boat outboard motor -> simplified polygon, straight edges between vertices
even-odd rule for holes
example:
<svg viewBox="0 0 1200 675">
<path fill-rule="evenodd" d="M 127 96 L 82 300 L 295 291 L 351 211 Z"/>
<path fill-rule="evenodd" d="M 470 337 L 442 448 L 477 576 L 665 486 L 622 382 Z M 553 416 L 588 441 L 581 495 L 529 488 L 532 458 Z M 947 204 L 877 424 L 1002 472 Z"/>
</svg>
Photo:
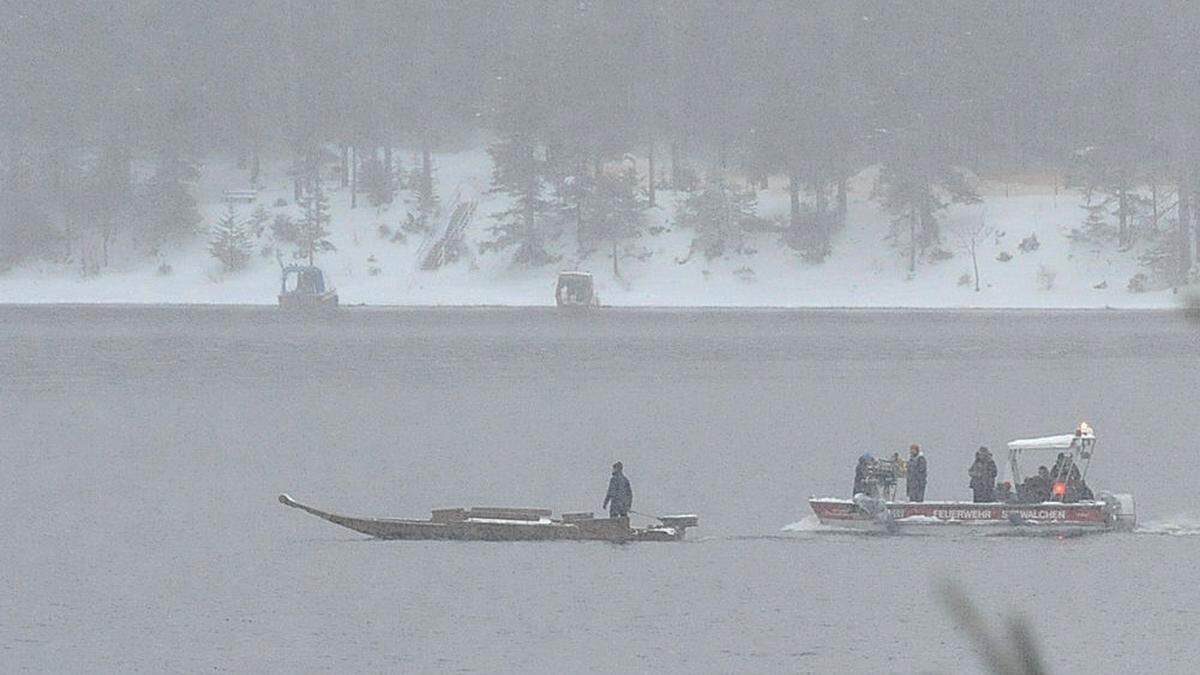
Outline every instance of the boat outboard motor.
<svg viewBox="0 0 1200 675">
<path fill-rule="evenodd" d="M 862 493 L 853 495 L 852 500 L 857 507 L 869 515 L 877 522 L 883 526 L 889 533 L 895 532 L 896 528 L 894 518 L 889 510 L 886 506 L 886 502 L 881 498 Z"/>
<path fill-rule="evenodd" d="M 1101 492 L 1096 496 L 1096 500 L 1105 504 L 1105 516 L 1108 523 L 1113 529 L 1121 531 L 1134 531 L 1136 524 L 1135 504 L 1132 494 L 1114 494 L 1106 492 Z"/>
</svg>

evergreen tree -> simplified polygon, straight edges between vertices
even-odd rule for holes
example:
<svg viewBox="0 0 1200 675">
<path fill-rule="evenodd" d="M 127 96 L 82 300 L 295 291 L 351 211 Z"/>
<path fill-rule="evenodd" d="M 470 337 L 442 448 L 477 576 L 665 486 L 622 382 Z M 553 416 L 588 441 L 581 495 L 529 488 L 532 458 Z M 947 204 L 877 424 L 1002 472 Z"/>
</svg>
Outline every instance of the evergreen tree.
<svg viewBox="0 0 1200 675">
<path fill-rule="evenodd" d="M 933 139 L 926 136 L 925 142 L 916 142 L 914 138 L 903 133 L 891 140 L 888 149 L 889 158 L 882 165 L 871 195 L 881 206 L 893 216 L 889 238 L 908 252 L 909 272 L 915 272 L 919 253 L 927 252 L 941 242 L 940 215 L 950 204 L 974 204 L 983 201 L 960 169 L 952 165 L 942 149 Z"/>
<path fill-rule="evenodd" d="M 593 189 L 584 209 L 585 215 L 578 232 L 580 248 L 587 251 L 606 243 L 611 249 L 614 276 L 620 277 L 619 258 L 630 253 L 626 248 L 631 240 L 641 236 L 645 209 L 648 205 L 640 192 L 637 171 L 630 167 L 617 174 L 602 174 L 595 180 Z"/>
<path fill-rule="evenodd" d="M 1107 196 L 1103 196 L 1099 200 L 1094 202 L 1088 201 L 1081 205 L 1086 214 L 1081 228 L 1072 228 L 1067 235 L 1069 239 L 1079 242 L 1103 242 L 1108 241 L 1116 237 L 1117 233 L 1108 221 L 1111 200 Z"/>
<path fill-rule="evenodd" d="M 431 153 L 426 148 L 422 153 L 422 162 L 421 171 L 414 176 L 413 190 L 415 194 L 415 202 L 419 219 L 431 227 L 433 219 L 437 216 L 440 210 L 440 203 L 436 189 L 436 182 Z"/>
<path fill-rule="evenodd" d="M 328 228 L 331 221 L 328 199 L 324 192 L 320 181 L 314 181 L 310 190 L 305 193 L 301 203 L 304 212 L 302 218 L 294 224 L 294 231 L 291 235 L 291 240 L 297 245 L 296 258 L 306 258 L 309 264 L 313 266 L 316 253 L 335 251 L 336 247 L 328 240 L 330 233 Z"/>
<path fill-rule="evenodd" d="M 271 215 L 263 204 L 258 204 L 252 213 L 248 225 L 249 231 L 253 236 L 257 238 L 262 236 L 268 224 L 271 220 Z"/>
<path fill-rule="evenodd" d="M 90 227 L 98 233 L 101 241 L 101 257 L 100 261 L 88 260 L 86 249 L 81 252 L 80 262 L 86 272 L 109 266 L 110 249 L 120 233 L 128 228 L 129 223 L 133 218 L 130 196 L 134 193 L 130 154 L 127 148 L 111 145 L 104 148 L 98 159 L 84 178 L 78 202 Z M 148 213 L 153 214 L 154 210 L 150 209 Z"/>
<path fill-rule="evenodd" d="M 1087 147 L 1073 154 L 1066 186 L 1079 190 L 1084 198 L 1083 209 L 1086 213 L 1082 228 L 1073 228 L 1068 236 L 1077 241 L 1103 242 L 1116 239 L 1121 248 L 1127 250 L 1134 245 L 1139 235 L 1152 228 L 1145 227 L 1145 221 L 1150 209 L 1149 200 L 1138 192 L 1137 175 L 1130 167 L 1128 150 L 1119 150 L 1114 146 Z M 1109 222 L 1114 216 L 1117 222 L 1115 227 Z"/>
<path fill-rule="evenodd" d="M 210 254 L 221 262 L 226 271 L 236 271 L 244 268 L 249 261 L 253 250 L 253 242 L 252 235 L 246 225 L 238 220 L 234 207 L 230 204 L 225 214 L 217 222 L 212 229 L 208 247 Z"/>
<path fill-rule="evenodd" d="M 688 261 L 698 251 L 708 260 L 724 256 L 729 252 L 744 253 L 747 235 L 759 222 L 756 212 L 757 198 L 752 189 L 740 189 L 731 185 L 721 174 L 714 172 L 709 176 L 700 190 L 691 193 L 679 204 L 676 214 L 676 225 L 691 228 L 695 233 L 687 256 L 681 263 Z"/>
<path fill-rule="evenodd" d="M 412 233 L 427 233 L 433 231 L 433 225 L 440 212 L 440 201 L 437 193 L 431 155 L 427 152 L 422 152 L 422 165 L 413 169 L 409 174 L 408 184 L 413 194 L 408 203 L 414 208 L 406 215 L 406 221 L 401 227 L 406 231 Z"/>
<path fill-rule="evenodd" d="M 0 168 L 0 272 L 6 266 L 17 262 L 28 256 L 50 256 L 57 247 L 60 232 L 52 226 L 44 205 L 37 181 L 26 161 L 18 161 L 14 165 Z"/>
<path fill-rule="evenodd" d="M 548 264 L 559 259 L 547 250 L 548 242 L 557 236 L 551 221 L 552 204 L 545 196 L 545 161 L 537 156 L 536 148 L 528 134 L 512 133 L 488 149 L 493 161 L 492 192 L 509 195 L 512 207 L 493 215 L 495 223 L 489 230 L 493 239 L 480 244 L 480 252 L 498 251 L 514 248 L 513 262 L 533 267 Z"/>
<path fill-rule="evenodd" d="M 144 186 L 141 212 L 142 234 L 145 242 L 153 253 L 158 253 L 163 245 L 180 241 L 195 234 L 197 226 L 202 220 L 192 193 L 199 176 L 199 171 L 193 163 L 171 152 L 164 152 L 160 158 L 154 174 Z"/>
<path fill-rule="evenodd" d="M 377 210 L 381 210 L 383 206 L 393 202 L 397 189 L 397 184 L 391 169 L 375 157 L 371 157 L 362 163 L 360 183 L 367 193 L 368 200 Z"/>
</svg>

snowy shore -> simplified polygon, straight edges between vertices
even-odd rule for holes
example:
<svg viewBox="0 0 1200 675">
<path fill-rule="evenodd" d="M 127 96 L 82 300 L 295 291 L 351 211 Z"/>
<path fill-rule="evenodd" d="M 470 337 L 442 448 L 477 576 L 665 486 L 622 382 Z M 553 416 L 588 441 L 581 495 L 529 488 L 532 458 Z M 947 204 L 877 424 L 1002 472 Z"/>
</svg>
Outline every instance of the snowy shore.
<svg viewBox="0 0 1200 675">
<path fill-rule="evenodd" d="M 331 189 L 333 242 L 338 250 L 318 259 L 345 304 L 387 305 L 550 306 L 557 269 L 593 271 L 602 303 L 615 306 L 702 307 L 987 308 L 1174 308 L 1183 296 L 1168 289 L 1137 293 L 1128 291 L 1128 280 L 1139 271 L 1136 251 L 1120 252 L 1113 246 L 1072 243 L 1064 234 L 1083 220 L 1080 195 L 1043 186 L 983 183 L 984 204 L 949 208 L 944 227 L 985 219 L 994 232 L 978 245 L 980 291 L 962 281 L 973 274 L 970 257 L 948 240 L 944 247 L 955 257 L 938 262 L 924 262 L 910 275 L 905 257 L 886 241 L 888 218 L 869 197 L 873 175 L 866 171 L 852 181 L 847 226 L 835 235 L 832 254 L 823 264 L 806 264 L 773 233 L 758 234 L 751 242 L 757 253 L 707 261 L 697 255 L 685 263 L 692 234 L 673 225 L 677 193 L 660 191 L 658 207 L 647 210 L 646 224 L 659 232 L 642 236 L 640 244 L 650 256 L 621 260 L 621 277 L 613 276 L 611 259 L 601 253 L 579 260 L 573 244 L 561 241 L 559 264 L 537 269 L 515 268 L 506 253 L 479 254 L 477 244 L 487 239 L 491 215 L 505 207 L 504 197 L 488 193 L 491 162 L 483 148 L 435 157 L 436 179 L 446 214 L 457 200 L 477 200 L 478 214 L 465 234 L 471 253 L 457 263 L 433 272 L 418 269 L 423 237 L 411 235 L 401 244 L 379 237 L 380 224 L 396 230 L 408 208 L 401 199 L 382 211 L 371 207 L 360 193 L 358 208 L 351 210 L 349 190 Z M 0 275 L 0 303 L 274 304 L 279 285 L 279 267 L 273 256 L 256 255 L 248 270 L 222 275 L 202 236 L 164 257 L 173 272 L 160 275 L 160 260 L 130 255 L 98 274 L 83 277 L 72 265 L 30 262 Z M 224 213 L 223 191 L 245 187 L 247 176 L 227 162 L 213 159 L 204 166 L 197 194 L 206 227 Z M 272 211 L 296 212 L 289 183 L 280 166 L 267 169 L 258 201 Z M 758 215 L 769 219 L 788 213 L 786 182 L 774 177 L 768 189 L 758 192 Z M 1020 252 L 1018 242 L 1034 234 L 1040 245 L 1031 252 Z M 272 208 L 278 198 L 289 202 L 287 207 Z M 241 206 L 239 214 L 247 217 L 252 207 Z"/>
</svg>

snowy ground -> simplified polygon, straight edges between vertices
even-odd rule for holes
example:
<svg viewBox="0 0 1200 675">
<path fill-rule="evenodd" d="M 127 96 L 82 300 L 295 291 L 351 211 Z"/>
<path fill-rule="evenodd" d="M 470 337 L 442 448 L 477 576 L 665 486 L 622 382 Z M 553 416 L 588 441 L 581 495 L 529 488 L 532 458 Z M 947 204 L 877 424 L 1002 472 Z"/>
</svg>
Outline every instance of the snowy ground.
<svg viewBox="0 0 1200 675">
<path fill-rule="evenodd" d="M 473 249 L 468 259 L 434 273 L 417 269 L 422 238 L 410 235 L 406 243 L 392 243 L 377 236 L 378 225 L 399 226 L 407 207 L 401 200 L 382 212 L 372 208 L 360 192 L 358 209 L 350 210 L 350 194 L 329 181 L 336 252 L 318 259 L 345 304 L 396 305 L 551 305 L 557 268 L 594 271 L 602 303 L 620 306 L 1131 308 L 1175 307 L 1179 297 L 1166 290 L 1137 294 L 1127 291 L 1128 279 L 1139 270 L 1133 255 L 1110 248 L 1074 245 L 1062 234 L 1082 221 L 1079 195 L 1031 185 L 984 185 L 984 205 L 951 208 L 945 226 L 987 220 L 997 232 L 979 247 L 982 289 L 959 285 L 960 276 L 972 269 L 969 257 L 946 241 L 955 258 L 937 263 L 924 263 L 910 276 L 904 258 L 885 240 L 888 218 L 868 197 L 873 175 L 866 171 L 852 182 L 847 227 L 837 235 L 832 256 L 821 265 L 808 265 L 770 233 L 758 236 L 757 254 L 706 262 L 699 255 L 684 265 L 676 262 L 687 255 L 691 232 L 672 228 L 675 194 L 660 191 L 659 207 L 648 211 L 647 224 L 666 226 L 669 231 L 642 239 L 653 255 L 644 261 L 622 260 L 622 280 L 613 277 L 610 260 L 601 253 L 580 261 L 569 243 L 561 264 L 537 270 L 513 268 L 506 253 L 479 255 L 475 243 L 486 239 L 490 215 L 503 208 L 503 197 L 487 194 L 491 161 L 483 148 L 435 157 L 436 180 L 447 215 L 456 199 L 479 199 L 478 213 L 467 235 Z M 226 276 L 208 254 L 202 237 L 166 257 L 174 272 L 159 276 L 157 260 L 133 257 L 98 275 L 83 278 L 75 267 L 43 263 L 28 264 L 0 276 L 0 303 L 200 303 L 273 304 L 280 281 L 275 258 L 256 256 L 249 269 Z M 222 191 L 247 187 L 248 175 L 220 159 L 205 164 L 198 193 L 206 225 L 223 213 Z M 280 167 L 266 169 L 259 202 L 269 207 L 282 197 L 296 214 L 287 177 Z M 766 218 L 787 213 L 786 182 L 775 177 L 769 189 L 759 193 L 759 214 Z M 1017 243 L 1034 232 L 1042 245 L 1033 253 L 1019 253 Z M 1003 250 L 1014 257 L 1006 263 L 996 259 Z M 241 206 L 243 216 L 253 207 Z"/>
</svg>

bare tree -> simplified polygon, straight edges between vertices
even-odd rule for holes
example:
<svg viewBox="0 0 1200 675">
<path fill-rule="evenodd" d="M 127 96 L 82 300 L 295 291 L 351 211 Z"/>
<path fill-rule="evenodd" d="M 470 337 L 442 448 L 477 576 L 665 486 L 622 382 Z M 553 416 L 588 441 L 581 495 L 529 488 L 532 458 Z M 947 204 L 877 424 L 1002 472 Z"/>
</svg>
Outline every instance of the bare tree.
<svg viewBox="0 0 1200 675">
<path fill-rule="evenodd" d="M 993 228 L 987 225 L 986 218 L 986 208 L 981 213 L 979 221 L 975 222 L 966 220 L 958 222 L 949 228 L 951 239 L 955 246 L 970 255 L 973 267 L 975 291 L 979 292 L 981 288 L 977 252 L 979 244 L 993 233 Z"/>
</svg>

